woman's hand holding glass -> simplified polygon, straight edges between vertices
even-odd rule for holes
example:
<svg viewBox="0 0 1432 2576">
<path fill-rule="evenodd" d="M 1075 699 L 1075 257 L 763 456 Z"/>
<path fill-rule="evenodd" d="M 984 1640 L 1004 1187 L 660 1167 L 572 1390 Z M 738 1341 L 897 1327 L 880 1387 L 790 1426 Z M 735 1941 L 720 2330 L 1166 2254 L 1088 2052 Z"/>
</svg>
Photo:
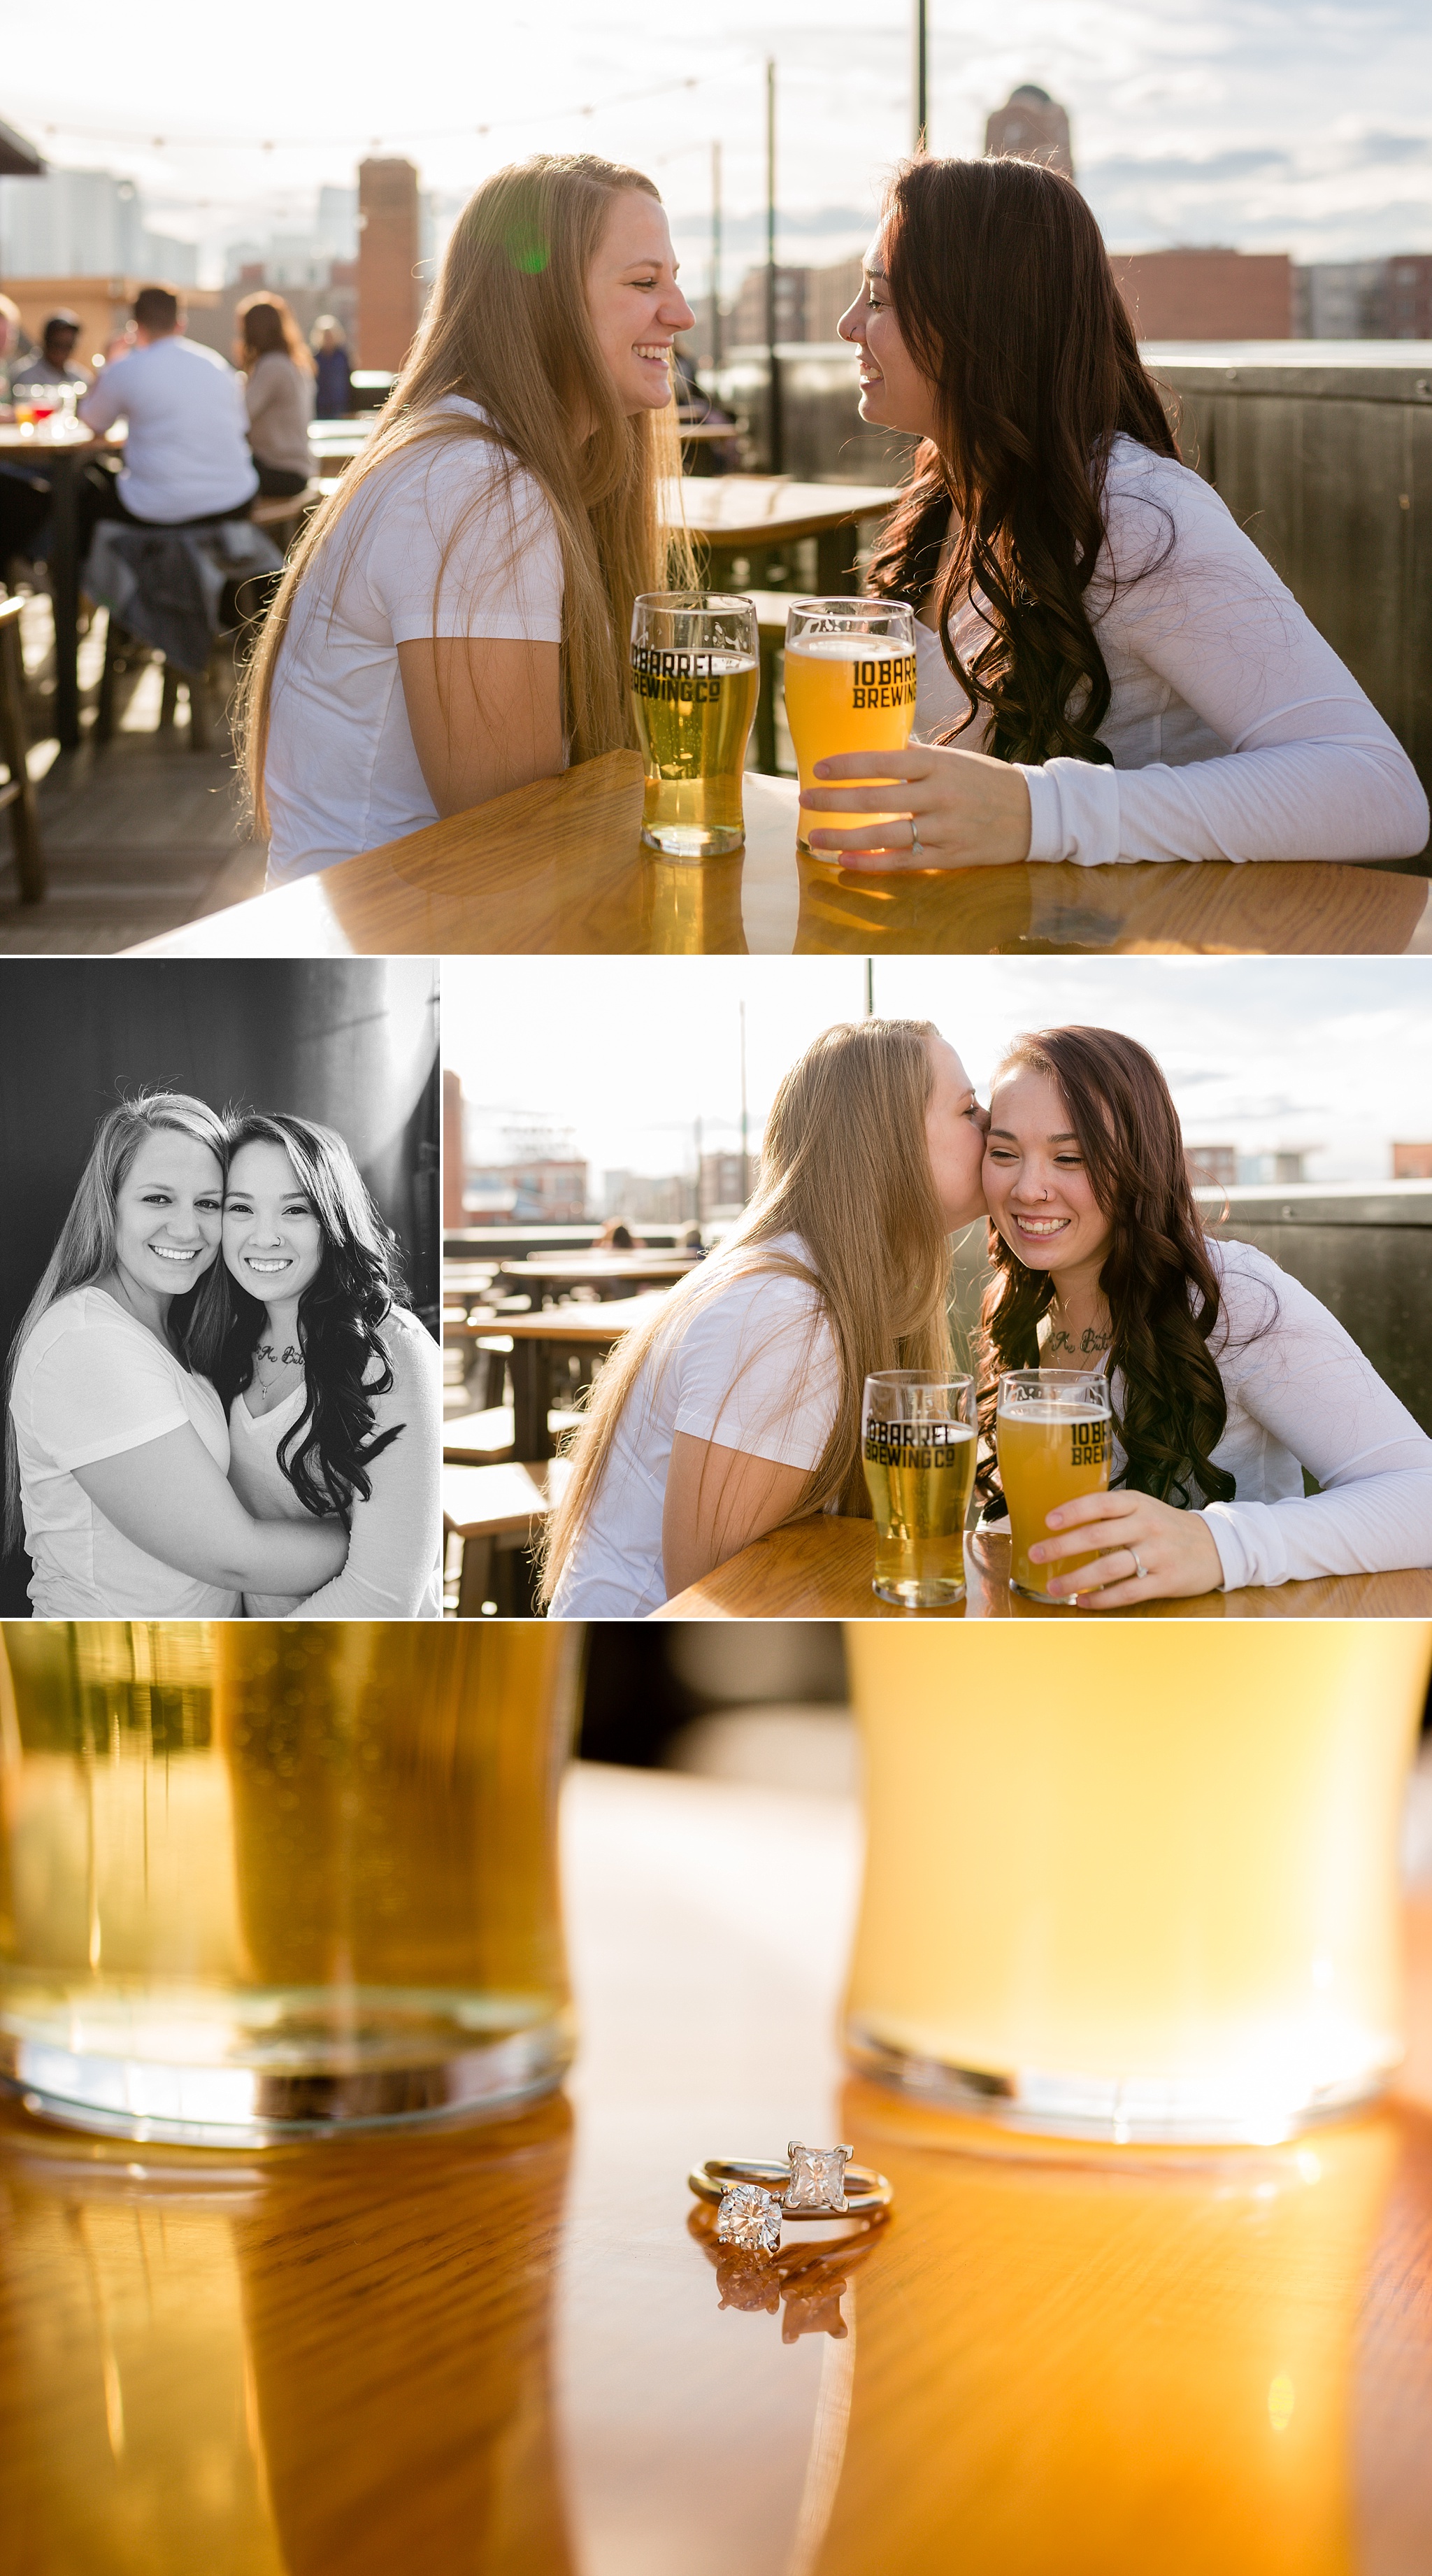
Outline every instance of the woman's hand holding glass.
<svg viewBox="0 0 1432 2576">
<path fill-rule="evenodd" d="M 1102 1608 L 1138 1607 L 1158 1598 L 1186 1598 L 1218 1589 L 1222 1582 L 1222 1565 L 1211 1530 L 1201 1513 L 1177 1508 L 1142 1493 L 1119 1490 L 1086 1495 L 1056 1508 L 1046 1518 L 1052 1535 L 1029 1548 L 1031 1560 L 1054 1565 L 1062 1558 L 1086 1553 L 1092 1537 L 1106 1552 L 1067 1575 L 1050 1574 L 1049 1593 Z"/>
<path fill-rule="evenodd" d="M 1012 864 L 1028 859 L 1031 835 L 1031 810 L 1028 786 L 1019 770 L 986 755 L 950 747 L 912 743 L 902 751 L 838 754 L 816 763 L 815 777 L 833 782 L 853 779 L 898 782 L 903 790 L 896 799 L 888 786 L 869 784 L 801 791 L 802 807 L 850 814 L 849 829 L 813 828 L 809 837 L 811 852 L 839 857 L 842 867 L 888 871 Z M 860 826 L 859 816 L 875 813 L 887 818 L 874 825 Z M 887 809 L 897 801 L 903 811 L 892 821 Z"/>
</svg>

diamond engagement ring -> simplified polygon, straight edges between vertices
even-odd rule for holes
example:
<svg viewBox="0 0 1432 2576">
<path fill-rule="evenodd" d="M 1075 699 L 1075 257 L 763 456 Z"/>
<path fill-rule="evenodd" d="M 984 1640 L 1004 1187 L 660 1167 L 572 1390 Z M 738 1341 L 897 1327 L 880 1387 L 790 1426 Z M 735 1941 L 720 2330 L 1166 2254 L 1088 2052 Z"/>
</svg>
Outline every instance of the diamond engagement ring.
<svg viewBox="0 0 1432 2576">
<path fill-rule="evenodd" d="M 922 844 L 920 840 L 916 823 L 913 817 L 909 817 L 912 838 L 911 841 L 911 854 L 917 856 L 923 856 Z"/>
<path fill-rule="evenodd" d="M 1148 1570 L 1143 1565 L 1137 1552 L 1130 1548 L 1136 1579 L 1148 1579 Z"/>
<path fill-rule="evenodd" d="M 688 2187 L 702 2200 L 717 2207 L 717 2240 L 772 2253 L 779 2248 L 782 2220 L 805 2221 L 842 2217 L 869 2218 L 889 2207 L 893 2196 L 889 2180 L 869 2167 L 850 2164 L 853 2149 L 847 2145 L 818 2150 L 792 2140 L 787 2161 L 711 2158 L 690 2170 Z"/>
</svg>

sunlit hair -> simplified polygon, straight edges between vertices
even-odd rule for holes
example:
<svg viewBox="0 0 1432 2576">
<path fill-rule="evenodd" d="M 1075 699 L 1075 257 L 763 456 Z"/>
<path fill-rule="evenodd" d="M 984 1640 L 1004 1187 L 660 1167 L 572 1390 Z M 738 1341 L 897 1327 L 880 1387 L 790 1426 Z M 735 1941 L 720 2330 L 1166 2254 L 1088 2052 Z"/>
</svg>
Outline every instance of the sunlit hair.
<svg viewBox="0 0 1432 2576">
<path fill-rule="evenodd" d="M 933 1023 L 873 1018 L 827 1029 L 784 1076 L 766 1124 L 755 1196 L 722 1247 L 676 1285 L 653 1320 L 624 1336 L 594 1383 L 585 1421 L 569 1445 L 573 1471 L 546 1533 L 543 1587 L 548 1597 L 594 1509 L 620 1416 L 630 1401 L 651 1402 L 691 1322 L 735 1280 L 759 1271 L 794 1277 L 816 1289 L 840 1363 L 837 1414 L 824 1451 L 790 1519 L 835 1502 L 846 1515 L 870 1516 L 860 1456 L 860 1418 L 865 1376 L 895 1366 L 949 1370 L 949 1239 L 929 1160 L 925 1122 L 933 1081 Z M 782 1234 L 800 1238 L 807 1260 L 770 1248 Z M 637 1382 L 650 1362 L 650 1381 L 639 1397 Z"/>
<path fill-rule="evenodd" d="M 664 533 L 659 510 L 661 478 L 681 476 L 675 407 L 624 415 L 586 304 L 586 279 L 618 195 L 637 190 L 660 203 L 654 184 L 640 172 L 585 155 L 542 155 L 494 174 L 478 188 L 452 231 L 420 330 L 370 442 L 308 525 L 291 558 L 240 690 L 245 767 L 255 819 L 265 828 L 263 779 L 274 669 L 299 590 L 314 571 L 316 559 L 392 459 L 426 443 L 465 441 L 495 450 L 509 494 L 513 472 L 525 469 L 540 487 L 555 518 L 563 562 L 562 667 L 565 726 L 573 762 L 634 742 L 627 659 L 633 600 L 641 592 L 692 584 L 690 541 Z M 482 407 L 487 423 L 434 408 L 454 395 Z M 488 509 L 490 485 L 486 475 L 474 477 L 473 511 Z M 340 583 L 352 569 L 351 541 L 340 565 Z M 450 540 L 450 554 L 469 521 L 464 517 Z"/>
<path fill-rule="evenodd" d="M 1226 1395 L 1210 1346 L 1221 1315 L 1220 1289 L 1189 1178 L 1179 1116 L 1161 1070 L 1147 1050 L 1119 1032 L 1077 1025 L 1019 1037 L 994 1076 L 993 1091 L 1012 1071 L 1031 1070 L 1056 1082 L 1097 1204 L 1112 1229 L 1098 1280 L 1110 1313 L 1109 1378 L 1122 1377 L 1122 1408 L 1113 1419 L 1127 1461 L 1115 1483 L 1183 1508 L 1235 1497 L 1235 1478 L 1211 1460 L 1227 1421 Z M 993 1441 L 999 1375 L 1039 1364 L 1038 1324 L 1055 1298 L 1054 1273 L 1025 1265 L 990 1221 L 989 1248 L 995 1274 L 983 1300 L 979 1411 L 984 1438 Z M 993 1488 L 992 1463 L 980 1474 L 984 1491 Z"/>
<path fill-rule="evenodd" d="M 72 1201 L 48 1263 L 10 1346 L 5 1378 L 5 1533 L 8 1547 L 23 1543 L 18 1458 L 10 1396 L 20 1355 L 31 1332 L 51 1307 L 68 1292 L 103 1281 L 116 1265 L 118 1196 L 140 1146 L 155 1134 L 171 1130 L 198 1142 L 214 1155 L 221 1181 L 227 1166 L 227 1134 L 224 1122 L 206 1103 L 183 1093 L 142 1092 L 126 1097 L 100 1120 Z M 193 1348 L 197 1308 L 212 1274 L 222 1267 L 216 1254 L 203 1278 L 170 1302 L 165 1327 L 170 1346 L 187 1371 L 203 1370 Z"/>
<path fill-rule="evenodd" d="M 307 1398 L 298 1420 L 279 1442 L 278 1464 L 306 1510 L 317 1516 L 336 1513 L 348 1524 L 354 1498 L 371 1496 L 370 1465 L 406 1426 L 374 1433 L 374 1398 L 392 1391 L 394 1377 L 380 1329 L 403 1293 L 397 1244 L 375 1208 L 345 1140 L 333 1130 L 293 1115 L 249 1113 L 231 1122 L 228 1133 L 228 1167 L 248 1143 L 274 1144 L 289 1158 L 297 1191 L 309 1200 L 322 1232 L 320 1269 L 297 1301 Z M 196 1361 L 214 1383 L 227 1411 L 253 1380 L 255 1350 L 266 1329 L 266 1308 L 221 1263 L 195 1333 Z"/>
<path fill-rule="evenodd" d="M 881 218 L 885 289 L 913 362 L 935 391 L 937 434 L 918 449 L 914 474 L 871 562 L 871 588 L 921 607 L 932 593 L 945 657 L 970 706 L 948 741 L 990 709 L 989 752 L 1010 761 L 1039 763 L 1060 754 L 1107 762 L 1108 750 L 1095 739 L 1111 703 L 1111 685 L 1086 598 L 1105 537 L 1104 491 L 1113 439 L 1122 431 L 1159 456 L 1178 456 L 1157 386 L 1145 368 L 1093 214 L 1072 181 L 1045 166 L 1000 158 L 915 160 L 897 171 Z M 966 664 L 952 642 L 951 623 L 973 593 L 994 632 Z M 1144 574 L 1166 555 L 1172 528 L 1152 534 L 1148 560 L 1122 577 Z M 939 553 L 949 530 L 955 539 L 942 571 Z"/>
<path fill-rule="evenodd" d="M 245 353 L 247 373 L 261 356 L 275 353 L 288 356 L 300 370 L 312 376 L 315 362 L 284 297 L 266 288 L 252 293 L 237 304 L 235 318 Z"/>
</svg>

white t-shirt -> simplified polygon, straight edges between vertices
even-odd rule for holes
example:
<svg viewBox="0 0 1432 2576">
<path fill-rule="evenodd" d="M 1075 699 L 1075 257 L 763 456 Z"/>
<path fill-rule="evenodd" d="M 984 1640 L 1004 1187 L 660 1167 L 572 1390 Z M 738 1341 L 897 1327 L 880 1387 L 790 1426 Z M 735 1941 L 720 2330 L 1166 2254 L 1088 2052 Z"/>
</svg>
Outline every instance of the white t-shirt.
<svg viewBox="0 0 1432 2576">
<path fill-rule="evenodd" d="M 1278 1585 L 1288 1580 L 1432 1567 L 1432 1442 L 1335 1318 L 1308 1289 L 1259 1250 L 1237 1241 L 1209 1242 L 1206 1248 L 1220 1284 L 1221 1314 L 1209 1346 L 1224 1388 L 1228 1417 L 1212 1461 L 1235 1477 L 1236 1497 L 1202 1509 L 1219 1552 L 1223 1589 Z M 1116 1414 L 1123 1404 L 1123 1379 L 1115 1371 L 1110 1390 Z M 1121 1473 L 1125 1454 L 1114 1441 L 1112 1474 Z M 1304 1495 L 1304 1466 L 1322 1491 Z"/>
<path fill-rule="evenodd" d="M 667 1598 L 662 1555 L 662 1515 L 672 1441 L 677 1431 L 791 1467 L 813 1471 L 824 1453 L 839 1405 L 839 1354 L 821 1299 L 805 1282 L 778 1271 L 737 1268 L 756 1248 L 741 1255 L 717 1255 L 672 1296 L 685 1303 L 698 1283 L 689 1322 L 646 1360 L 623 1408 L 589 1516 L 561 1574 L 550 1605 L 553 1617 L 640 1617 Z M 798 1237 L 786 1234 L 759 1248 L 809 1259 Z M 729 1260 L 733 1273 L 729 1283 L 716 1288 L 711 1275 Z"/>
<path fill-rule="evenodd" d="M 187 1373 L 173 1353 L 101 1288 L 92 1286 L 63 1294 L 33 1328 L 20 1355 L 11 1392 L 27 1547 L 35 1566 L 29 1593 L 35 1616 L 72 1619 L 134 1617 L 230 1617 L 238 1614 L 239 1595 L 190 1577 L 136 1547 L 86 1496 L 73 1470 L 142 1446 L 190 1423 L 223 1474 L 229 1463 L 228 1432 L 220 1399 L 207 1378 Z"/>
<path fill-rule="evenodd" d="M 274 670 L 264 782 L 271 828 L 267 883 L 285 883 L 422 828 L 437 819 L 408 727 L 397 645 L 435 636 L 561 643 L 564 584 L 560 543 L 550 507 L 535 480 L 519 467 L 505 474 L 504 451 L 489 440 L 459 435 L 425 440 L 381 468 L 336 523 L 297 595 Z M 478 407 L 454 396 L 438 409 L 480 421 Z"/>
<path fill-rule="evenodd" d="M 354 1500 L 348 1556 L 341 1573 L 307 1597 L 244 1594 L 244 1612 L 251 1617 L 399 1619 L 441 1616 L 441 1353 L 413 1314 L 395 1308 L 379 1330 L 395 1379 L 391 1391 L 373 1399 L 375 1433 L 401 1423 L 402 1431 L 370 1466 L 371 1496 Z M 306 1391 L 302 1384 L 266 1415 L 252 1416 L 242 1395 L 235 1397 L 230 1412 L 230 1483 L 250 1516 L 267 1521 L 311 1519 L 278 1462 L 278 1447 L 304 1411 Z"/>
<path fill-rule="evenodd" d="M 1428 840 L 1428 803 L 1411 762 L 1384 721 L 1210 485 L 1192 471 L 1121 434 L 1113 443 L 1105 499 L 1107 539 L 1085 600 L 1110 677 L 1113 698 L 1099 734 L 1115 767 L 1064 757 L 1021 767 L 1032 798 L 1031 860 L 1091 864 L 1153 860 L 1367 860 L 1416 855 Z M 934 633 L 917 621 L 917 736 L 925 740 L 962 720 L 969 708 Z M 991 630 L 977 606 L 967 602 L 951 625 L 952 638 L 966 668 Z M 984 749 L 990 720 L 983 709 L 958 747 Z"/>
<path fill-rule="evenodd" d="M 168 525 L 229 511 L 257 492 L 258 478 L 248 445 L 245 381 L 218 353 L 177 333 L 138 347 L 106 366 L 80 405 L 80 418 L 101 431 L 122 417 L 129 422 L 124 465 L 118 479 L 119 496 L 135 517 Z"/>
</svg>

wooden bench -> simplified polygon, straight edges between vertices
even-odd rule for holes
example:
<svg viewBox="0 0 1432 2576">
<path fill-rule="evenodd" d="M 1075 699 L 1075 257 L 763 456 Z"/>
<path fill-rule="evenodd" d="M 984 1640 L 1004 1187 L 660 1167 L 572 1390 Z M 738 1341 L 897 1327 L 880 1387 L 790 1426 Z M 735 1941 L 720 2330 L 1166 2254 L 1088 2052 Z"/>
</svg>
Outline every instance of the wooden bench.
<svg viewBox="0 0 1432 2576">
<path fill-rule="evenodd" d="M 291 496 L 259 498 L 251 505 L 248 516 L 251 524 L 268 529 L 290 528 L 295 535 L 299 524 L 326 496 L 321 480 L 311 479 L 299 493 Z M 282 541 L 285 553 L 293 538 L 289 534 Z"/>
<path fill-rule="evenodd" d="M 45 894 L 45 875 L 35 792 L 27 767 L 28 750 L 24 717 L 24 672 L 19 621 L 28 601 L 21 595 L 0 599 L 0 757 L 9 775 L 0 789 L 0 810 L 9 809 L 21 898 L 25 902 L 39 902 Z"/>
<path fill-rule="evenodd" d="M 492 1600 L 500 1617 L 534 1616 L 533 1569 L 527 1553 L 534 1536 L 558 1497 L 566 1470 L 564 1462 L 555 1460 L 532 1466 L 518 1462 L 474 1466 L 445 1463 L 441 1474 L 445 1540 L 459 1542 L 461 1557 L 454 1607 L 458 1618 L 481 1618 L 485 1601 Z"/>
</svg>

